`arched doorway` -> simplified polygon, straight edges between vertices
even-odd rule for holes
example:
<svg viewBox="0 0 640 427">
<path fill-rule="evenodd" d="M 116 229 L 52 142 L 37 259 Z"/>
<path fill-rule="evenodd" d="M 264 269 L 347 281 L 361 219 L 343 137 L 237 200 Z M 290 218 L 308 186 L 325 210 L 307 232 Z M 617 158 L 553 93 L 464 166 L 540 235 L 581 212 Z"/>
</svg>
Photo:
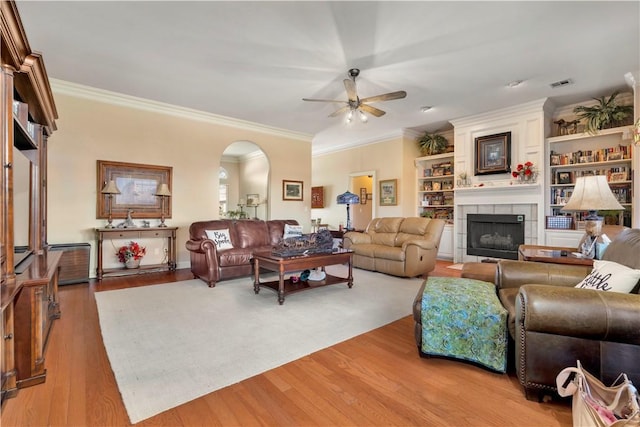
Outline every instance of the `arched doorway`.
<svg viewBox="0 0 640 427">
<path fill-rule="evenodd" d="M 270 165 L 267 157 L 263 150 L 255 143 L 248 141 L 236 141 L 229 145 L 223 153 L 219 167 L 226 172 L 226 178 L 220 177 L 220 217 L 239 218 L 250 218 L 269 219 L 269 197 Z"/>
</svg>

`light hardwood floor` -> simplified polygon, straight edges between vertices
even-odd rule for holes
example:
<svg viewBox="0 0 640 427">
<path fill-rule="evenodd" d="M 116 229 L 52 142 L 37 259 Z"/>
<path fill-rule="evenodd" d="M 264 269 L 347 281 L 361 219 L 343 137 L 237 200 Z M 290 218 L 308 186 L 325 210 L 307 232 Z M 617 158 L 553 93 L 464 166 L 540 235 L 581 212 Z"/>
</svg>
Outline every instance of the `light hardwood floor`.
<svg viewBox="0 0 640 427">
<path fill-rule="evenodd" d="M 413 335 L 413 321 L 409 316 L 390 324 L 200 398 L 138 423 L 142 426 L 485 426 L 571 426 L 571 410 L 568 402 L 539 403 L 527 401 L 514 374 L 497 374 L 469 364 L 438 358 L 419 358 Z M 105 290 L 191 279 L 189 270 L 180 270 L 174 273 L 154 273 L 125 278 L 109 278 L 98 284 L 67 285 L 60 288 L 62 318 L 55 322 L 46 353 L 47 381 L 43 384 L 20 390 L 16 398 L 8 399 L 2 407 L 1 426 L 130 426 L 101 338 L 94 293 Z M 447 268 L 450 263 L 439 262 L 433 275 L 458 276 L 460 271 Z"/>
</svg>

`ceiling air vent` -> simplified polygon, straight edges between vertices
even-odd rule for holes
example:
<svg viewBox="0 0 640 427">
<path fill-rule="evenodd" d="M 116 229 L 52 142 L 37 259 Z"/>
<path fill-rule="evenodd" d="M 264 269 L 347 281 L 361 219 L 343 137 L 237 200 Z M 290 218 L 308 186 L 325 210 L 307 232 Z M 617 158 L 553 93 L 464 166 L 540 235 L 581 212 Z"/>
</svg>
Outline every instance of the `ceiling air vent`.
<svg viewBox="0 0 640 427">
<path fill-rule="evenodd" d="M 563 79 L 565 80 L 558 81 L 550 84 L 551 88 L 556 88 L 561 87 L 572 84 L 574 82 L 570 79 Z"/>
</svg>

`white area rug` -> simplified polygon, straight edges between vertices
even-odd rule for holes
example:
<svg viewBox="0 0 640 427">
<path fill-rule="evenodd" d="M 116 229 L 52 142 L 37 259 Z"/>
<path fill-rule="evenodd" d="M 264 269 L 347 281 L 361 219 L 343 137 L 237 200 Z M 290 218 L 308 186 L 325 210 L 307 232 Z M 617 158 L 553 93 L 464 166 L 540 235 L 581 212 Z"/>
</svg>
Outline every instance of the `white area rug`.
<svg viewBox="0 0 640 427">
<path fill-rule="evenodd" d="M 195 280 L 127 289 L 99 292 L 95 294 L 104 344 L 121 394 L 131 422 L 135 423 L 196 398 L 381 326 L 411 314 L 412 303 L 422 279 L 406 279 L 354 269 L 354 286 L 350 289 L 343 283 L 288 295 L 283 306 L 277 303 L 277 294 L 269 289 L 262 289 L 258 295 L 254 294 L 252 279 L 246 278 L 220 282 L 212 289 L 203 282 Z M 333 274 L 346 277 L 346 266 L 331 266 L 326 269 Z"/>
</svg>

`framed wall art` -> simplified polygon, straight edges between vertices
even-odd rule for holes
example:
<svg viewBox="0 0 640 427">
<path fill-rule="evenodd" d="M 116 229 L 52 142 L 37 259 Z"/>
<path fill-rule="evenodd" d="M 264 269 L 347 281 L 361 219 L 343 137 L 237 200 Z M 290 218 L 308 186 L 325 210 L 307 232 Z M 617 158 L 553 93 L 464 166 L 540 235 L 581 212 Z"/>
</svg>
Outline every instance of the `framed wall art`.
<svg viewBox="0 0 640 427">
<path fill-rule="evenodd" d="M 255 207 L 259 205 L 260 204 L 259 195 L 260 194 L 247 194 L 246 197 L 246 205 L 249 207 Z"/>
<path fill-rule="evenodd" d="M 360 204 L 366 204 L 367 198 L 367 189 L 363 187 L 364 188 L 360 188 Z"/>
<path fill-rule="evenodd" d="M 397 205 L 397 179 L 393 179 L 389 180 L 382 180 L 379 182 L 380 188 L 380 206 L 393 206 Z"/>
<path fill-rule="evenodd" d="M 172 167 L 97 160 L 97 198 L 96 219 L 105 219 L 109 217 L 109 198 L 111 202 L 111 217 L 116 218 L 126 218 L 130 209 L 132 218 L 160 218 L 162 214 L 162 198 L 155 195 L 160 184 L 167 184 L 168 188 L 172 191 Z M 114 181 L 119 192 L 111 198 L 106 197 L 101 191 L 110 181 Z M 172 218 L 171 197 L 167 197 L 164 215 L 165 218 Z"/>
<path fill-rule="evenodd" d="M 476 157 L 475 168 L 475 175 L 510 173 L 510 164 L 511 132 L 503 133 L 479 137 L 475 138 L 475 153 Z"/>
<path fill-rule="evenodd" d="M 299 181 L 283 180 L 283 200 L 288 201 L 303 201 L 303 182 Z"/>
<path fill-rule="evenodd" d="M 312 208 L 324 208 L 324 190 L 323 186 L 315 186 L 317 187 L 312 187 L 311 191 L 312 203 Z"/>
</svg>

